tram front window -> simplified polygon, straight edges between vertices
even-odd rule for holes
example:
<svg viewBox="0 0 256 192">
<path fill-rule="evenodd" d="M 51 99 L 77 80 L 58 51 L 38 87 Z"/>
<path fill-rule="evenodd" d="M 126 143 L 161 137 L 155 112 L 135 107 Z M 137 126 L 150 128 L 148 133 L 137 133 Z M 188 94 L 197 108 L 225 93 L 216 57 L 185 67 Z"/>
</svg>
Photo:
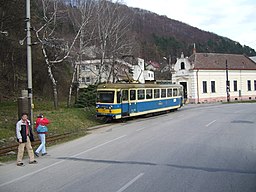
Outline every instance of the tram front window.
<svg viewBox="0 0 256 192">
<path fill-rule="evenodd" d="M 114 103 L 114 91 L 101 91 L 97 92 L 97 102 L 102 103 Z"/>
</svg>

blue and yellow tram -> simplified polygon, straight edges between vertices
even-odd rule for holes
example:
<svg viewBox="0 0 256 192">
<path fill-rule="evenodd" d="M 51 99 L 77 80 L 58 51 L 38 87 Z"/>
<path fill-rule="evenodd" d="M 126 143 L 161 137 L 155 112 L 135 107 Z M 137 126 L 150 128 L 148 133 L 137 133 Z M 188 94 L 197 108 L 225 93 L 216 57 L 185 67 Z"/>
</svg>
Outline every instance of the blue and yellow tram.
<svg viewBox="0 0 256 192">
<path fill-rule="evenodd" d="M 170 84 L 125 84 L 120 83 L 118 84 L 102 84 L 97 87 L 97 91 L 96 112 L 97 117 L 105 117 L 111 119 L 118 119 L 135 116 L 164 111 L 172 110 L 180 108 L 183 104 L 183 89 L 182 85 Z"/>
</svg>

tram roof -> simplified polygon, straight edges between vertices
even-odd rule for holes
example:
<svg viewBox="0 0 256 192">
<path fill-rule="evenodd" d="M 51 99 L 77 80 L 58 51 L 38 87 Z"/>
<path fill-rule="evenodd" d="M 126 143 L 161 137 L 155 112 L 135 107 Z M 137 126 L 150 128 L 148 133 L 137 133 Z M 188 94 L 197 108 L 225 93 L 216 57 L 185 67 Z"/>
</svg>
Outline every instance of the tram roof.
<svg viewBox="0 0 256 192">
<path fill-rule="evenodd" d="M 183 86 L 179 84 L 147 84 L 131 83 L 110 83 L 108 84 L 102 84 L 98 85 L 97 89 L 122 89 L 139 88 L 178 88 Z"/>
</svg>

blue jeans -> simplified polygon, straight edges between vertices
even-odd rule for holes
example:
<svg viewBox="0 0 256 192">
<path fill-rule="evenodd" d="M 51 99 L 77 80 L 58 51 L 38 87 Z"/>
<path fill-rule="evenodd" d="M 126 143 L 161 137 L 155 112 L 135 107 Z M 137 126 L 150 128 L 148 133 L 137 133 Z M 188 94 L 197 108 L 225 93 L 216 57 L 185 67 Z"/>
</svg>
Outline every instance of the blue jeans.
<svg viewBox="0 0 256 192">
<path fill-rule="evenodd" d="M 46 153 L 46 145 L 45 147 L 46 142 L 45 138 L 45 134 L 38 134 L 39 138 L 41 142 L 41 143 L 35 152 L 38 153 L 41 151 L 42 151 L 42 154 Z"/>
</svg>

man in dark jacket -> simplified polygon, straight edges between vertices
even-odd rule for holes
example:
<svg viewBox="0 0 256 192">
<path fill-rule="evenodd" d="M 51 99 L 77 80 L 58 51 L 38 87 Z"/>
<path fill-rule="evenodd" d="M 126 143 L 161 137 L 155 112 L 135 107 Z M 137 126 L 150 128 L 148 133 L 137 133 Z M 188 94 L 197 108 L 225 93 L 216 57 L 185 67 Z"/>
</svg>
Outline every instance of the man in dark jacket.
<svg viewBox="0 0 256 192">
<path fill-rule="evenodd" d="M 17 158 L 17 166 L 23 166 L 22 160 L 23 158 L 24 152 L 24 148 L 26 147 L 29 157 L 29 164 L 36 164 L 37 162 L 34 158 L 33 147 L 32 149 L 30 138 L 29 139 L 30 134 L 32 134 L 31 130 L 30 121 L 27 119 L 28 117 L 27 113 L 22 113 L 21 121 L 20 119 L 16 124 L 16 131 L 17 141 L 19 142 Z"/>
</svg>

